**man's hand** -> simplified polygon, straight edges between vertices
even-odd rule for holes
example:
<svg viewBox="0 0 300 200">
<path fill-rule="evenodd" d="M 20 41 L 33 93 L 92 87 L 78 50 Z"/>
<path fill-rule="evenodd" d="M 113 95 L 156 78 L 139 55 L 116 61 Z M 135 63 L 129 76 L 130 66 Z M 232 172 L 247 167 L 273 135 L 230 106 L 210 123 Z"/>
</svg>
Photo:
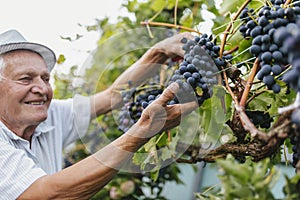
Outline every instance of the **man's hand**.
<svg viewBox="0 0 300 200">
<path fill-rule="evenodd" d="M 141 117 L 135 125 L 137 129 L 143 129 L 143 131 L 135 131 L 138 133 L 142 133 L 143 135 L 134 136 L 137 137 L 149 138 L 159 133 L 177 126 L 180 124 L 182 117 L 190 113 L 198 107 L 196 101 L 183 104 L 166 105 L 167 103 L 173 99 L 177 93 L 179 89 L 178 83 L 174 83 L 167 87 L 164 91 L 160 96 L 160 97 L 150 104 L 143 112 Z"/>
<path fill-rule="evenodd" d="M 165 39 L 159 42 L 155 45 L 152 47 L 155 49 L 157 49 L 164 53 L 166 56 L 171 58 L 178 57 L 178 56 L 183 57 L 184 53 L 184 50 L 181 48 L 183 44 L 181 41 L 184 38 L 189 39 L 193 39 L 194 37 L 191 33 L 187 32 L 182 32 L 184 33 L 180 33 L 173 36 Z"/>
</svg>

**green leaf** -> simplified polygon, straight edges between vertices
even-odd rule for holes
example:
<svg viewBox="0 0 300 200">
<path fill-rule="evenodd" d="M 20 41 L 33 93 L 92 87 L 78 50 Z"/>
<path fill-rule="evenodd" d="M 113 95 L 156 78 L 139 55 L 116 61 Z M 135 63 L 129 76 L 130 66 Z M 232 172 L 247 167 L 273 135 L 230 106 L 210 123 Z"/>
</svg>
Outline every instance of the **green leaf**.
<svg viewBox="0 0 300 200">
<path fill-rule="evenodd" d="M 162 7 L 163 8 L 167 5 L 167 1 L 165 0 L 154 0 L 151 5 L 151 9 L 152 9 L 156 12 L 160 11 L 161 9 L 162 11 Z"/>
<path fill-rule="evenodd" d="M 152 171 L 151 174 L 151 178 L 155 183 L 157 181 L 159 174 L 159 168 L 158 170 Z"/>
<path fill-rule="evenodd" d="M 253 55 L 249 52 L 248 48 L 251 46 L 252 40 L 248 39 L 249 40 L 245 40 L 239 32 L 237 33 L 234 34 L 234 35 L 229 41 L 232 47 L 235 47 L 233 46 L 238 45 L 239 47 L 237 54 L 236 60 L 243 61 L 245 61 L 251 58 L 253 58 Z"/>
<path fill-rule="evenodd" d="M 239 1 L 227 0 L 223 0 L 221 4 L 219 12 L 221 13 L 219 14 L 224 14 L 228 12 L 233 13 L 235 13 L 237 11 L 237 7 L 238 8 L 242 5 L 244 1 Z"/>
<path fill-rule="evenodd" d="M 271 92 L 267 91 L 262 94 L 256 97 L 248 104 L 248 108 L 251 110 L 256 111 L 266 111 L 266 108 L 270 107 L 274 100 L 272 95 Z"/>
<path fill-rule="evenodd" d="M 176 151 L 176 147 L 178 142 L 180 138 L 176 133 L 176 136 L 174 137 L 172 137 L 172 141 L 166 146 L 162 149 L 161 156 L 161 158 L 163 161 L 171 158 L 175 156 Z"/>
<path fill-rule="evenodd" d="M 276 115 L 278 112 L 278 108 L 284 106 L 288 105 L 292 103 L 294 98 L 295 98 L 295 93 L 293 92 L 287 95 L 286 92 L 287 88 L 286 84 L 281 81 L 277 80 L 277 82 L 281 87 L 281 92 L 277 94 L 270 90 L 267 90 L 258 96 L 257 96 L 248 104 L 248 108 L 251 110 L 267 111 L 272 115 Z"/>
<path fill-rule="evenodd" d="M 64 63 L 66 59 L 64 55 L 60 54 L 58 58 L 57 59 L 57 64 L 60 64 Z"/>
<path fill-rule="evenodd" d="M 204 130 L 204 133 L 210 136 L 212 140 L 217 140 L 220 135 L 221 134 L 224 127 L 224 125 L 232 115 L 233 110 L 232 107 L 232 100 L 229 94 L 228 94 L 223 86 L 214 86 L 213 89 L 213 94 L 211 98 L 205 101 L 203 105 L 201 107 L 200 111 L 202 119 L 201 125 Z M 211 141 L 214 142 L 216 141 Z"/>
<path fill-rule="evenodd" d="M 240 181 L 240 183 L 245 184 L 251 179 L 252 173 L 251 167 L 247 164 L 245 163 L 241 164 L 237 164 L 232 155 L 228 155 L 227 159 L 225 160 L 217 160 L 217 162 L 221 168 L 225 171 L 226 174 L 232 176 L 236 178 L 236 180 Z"/>
</svg>

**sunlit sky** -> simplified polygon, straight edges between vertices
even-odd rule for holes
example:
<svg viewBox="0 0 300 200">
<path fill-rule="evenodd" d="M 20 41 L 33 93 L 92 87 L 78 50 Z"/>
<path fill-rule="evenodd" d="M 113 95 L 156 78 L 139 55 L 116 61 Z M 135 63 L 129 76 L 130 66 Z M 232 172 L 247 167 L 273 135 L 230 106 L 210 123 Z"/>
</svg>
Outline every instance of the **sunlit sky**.
<svg viewBox="0 0 300 200">
<path fill-rule="evenodd" d="M 87 57 L 86 51 L 93 50 L 96 46 L 96 41 L 99 37 L 97 33 L 93 32 L 88 32 L 78 24 L 87 25 L 92 25 L 95 23 L 95 19 L 101 19 L 106 16 L 109 16 L 113 21 L 119 14 L 125 14 L 125 11 L 120 9 L 121 7 L 122 0 L 117 0 L 109 2 L 105 0 L 75 0 L 8 0 L 2 0 L 3 3 L 1 7 L 0 16 L 0 31 L 1 33 L 10 29 L 17 29 L 28 41 L 41 43 L 51 48 L 58 55 L 63 53 L 66 57 L 65 65 L 75 64 L 80 65 L 84 62 L 86 55 Z M 61 36 L 75 38 L 77 33 L 85 36 L 76 42 L 71 42 L 61 39 Z"/>
</svg>

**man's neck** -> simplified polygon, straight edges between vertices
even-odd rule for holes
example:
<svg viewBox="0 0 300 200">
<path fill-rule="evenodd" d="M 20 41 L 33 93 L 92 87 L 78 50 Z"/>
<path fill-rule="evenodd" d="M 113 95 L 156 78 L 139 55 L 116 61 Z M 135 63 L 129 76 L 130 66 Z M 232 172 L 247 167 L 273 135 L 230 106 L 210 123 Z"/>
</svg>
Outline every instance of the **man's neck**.
<svg viewBox="0 0 300 200">
<path fill-rule="evenodd" d="M 33 134 L 35 130 L 38 125 L 32 125 L 28 126 L 27 124 L 27 126 L 23 125 L 18 125 L 10 126 L 10 124 L 5 122 L 6 121 L 1 120 L 2 123 L 10 130 L 15 134 L 20 137 L 30 142 Z"/>
</svg>

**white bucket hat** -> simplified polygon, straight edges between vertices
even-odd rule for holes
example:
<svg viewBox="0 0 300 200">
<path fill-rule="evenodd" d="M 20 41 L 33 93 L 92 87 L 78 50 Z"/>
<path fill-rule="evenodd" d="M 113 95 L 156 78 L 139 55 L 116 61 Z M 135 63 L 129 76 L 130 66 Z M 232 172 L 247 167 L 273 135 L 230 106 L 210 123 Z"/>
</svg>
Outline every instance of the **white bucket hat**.
<svg viewBox="0 0 300 200">
<path fill-rule="evenodd" d="M 54 52 L 49 48 L 43 45 L 36 43 L 28 42 L 18 31 L 14 30 L 8 30 L 0 35 L 0 54 L 15 50 L 22 50 L 20 49 L 26 50 L 30 50 L 39 54 L 44 60 L 48 67 L 49 71 L 51 71 L 55 65 L 56 61 L 56 57 Z"/>
</svg>

